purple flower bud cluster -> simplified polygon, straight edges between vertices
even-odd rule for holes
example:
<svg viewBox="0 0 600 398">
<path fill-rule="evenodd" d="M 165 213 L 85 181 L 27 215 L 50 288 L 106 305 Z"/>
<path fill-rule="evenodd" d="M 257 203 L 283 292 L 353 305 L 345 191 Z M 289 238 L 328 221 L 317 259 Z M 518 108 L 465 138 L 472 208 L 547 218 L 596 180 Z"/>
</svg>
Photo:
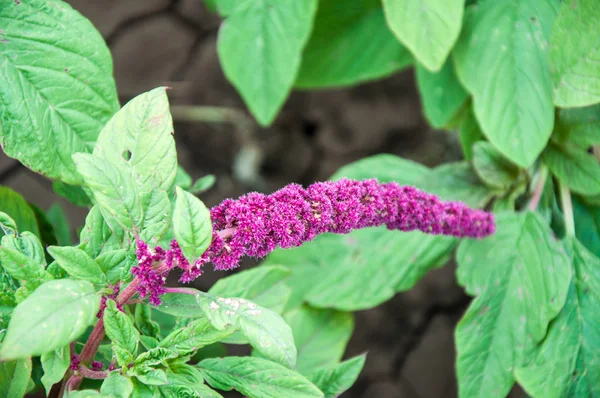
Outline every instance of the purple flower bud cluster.
<svg viewBox="0 0 600 398">
<path fill-rule="evenodd" d="M 495 227 L 493 215 L 482 210 L 472 209 L 460 202 L 443 202 L 437 197 L 409 186 L 401 186 L 396 183 L 379 183 L 376 179 L 358 181 L 343 179 L 338 181 L 316 183 L 305 189 L 298 184 L 291 184 L 272 194 L 250 193 L 236 200 L 227 199 L 210 211 L 213 228 L 212 243 L 203 255 L 192 266 L 184 257 L 176 241 L 172 241 L 168 252 L 158 247 L 152 252 L 144 242 L 138 241 L 137 253 L 138 265 L 131 270 L 141 281 L 139 290 L 141 297 L 150 296 L 150 302 L 156 305 L 160 303 L 159 296 L 164 293 L 164 272 L 176 266 L 184 270 L 180 282 L 189 282 L 198 277 L 204 264 L 212 262 L 216 270 L 227 270 L 237 267 L 242 256 L 263 257 L 278 247 L 285 248 L 297 247 L 323 233 L 333 233 L 346 234 L 356 229 L 386 225 L 388 229 L 406 231 L 418 230 L 430 234 L 441 234 L 459 237 L 482 238 L 494 233 Z M 162 261 L 162 272 L 158 272 L 153 266 Z"/>
<path fill-rule="evenodd" d="M 117 285 L 113 287 L 113 293 L 101 297 L 100 309 L 99 310 L 96 316 L 98 318 L 102 318 L 103 316 L 104 311 L 106 308 L 106 303 L 108 299 L 113 299 L 111 300 L 117 301 L 117 297 L 120 291 L 120 285 Z M 122 305 L 117 302 L 116 304 L 118 309 L 121 311 L 123 311 Z"/>
</svg>

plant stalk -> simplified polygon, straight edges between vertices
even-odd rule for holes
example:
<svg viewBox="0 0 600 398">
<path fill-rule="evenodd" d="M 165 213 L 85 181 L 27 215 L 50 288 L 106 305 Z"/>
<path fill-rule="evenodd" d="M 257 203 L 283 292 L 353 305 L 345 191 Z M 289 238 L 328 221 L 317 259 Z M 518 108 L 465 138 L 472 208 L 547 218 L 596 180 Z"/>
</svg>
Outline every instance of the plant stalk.
<svg viewBox="0 0 600 398">
<path fill-rule="evenodd" d="M 546 166 L 542 164 L 539 169 L 537 177 L 537 181 L 534 188 L 533 195 L 527 207 L 528 209 L 532 211 L 536 210 L 539 204 L 544 188 L 548 175 L 548 170 Z"/>
<path fill-rule="evenodd" d="M 563 214 L 564 223 L 567 236 L 575 236 L 575 229 L 574 220 L 573 209 L 570 191 L 566 184 L 559 182 L 559 191 Z"/>
</svg>

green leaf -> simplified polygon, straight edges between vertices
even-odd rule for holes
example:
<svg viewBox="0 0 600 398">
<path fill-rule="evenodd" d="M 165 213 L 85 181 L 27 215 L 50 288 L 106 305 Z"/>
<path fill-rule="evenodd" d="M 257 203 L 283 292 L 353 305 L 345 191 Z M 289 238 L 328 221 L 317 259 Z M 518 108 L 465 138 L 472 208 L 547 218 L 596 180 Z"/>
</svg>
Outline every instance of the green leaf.
<svg viewBox="0 0 600 398">
<path fill-rule="evenodd" d="M 142 224 L 142 230 L 140 234 L 141 239 L 147 242 L 158 243 L 167 231 L 171 221 L 171 203 L 168 195 L 166 191 L 159 189 L 153 189 L 149 192 L 144 192 L 141 197 L 144 215 L 144 220 Z"/>
<path fill-rule="evenodd" d="M 191 322 L 182 328 L 174 330 L 160 342 L 159 347 L 164 347 L 177 352 L 182 355 L 186 355 L 203 347 L 217 342 L 233 333 L 233 329 L 220 330 L 215 328 L 208 319 L 202 318 Z"/>
<path fill-rule="evenodd" d="M 600 67 L 597 61 L 600 57 L 600 39 L 597 28 L 597 22 L 600 17 L 600 9 L 597 2 L 593 0 L 579 0 L 575 3 L 564 2 L 553 27 L 550 42 L 550 59 L 554 80 L 554 103 L 561 107 L 580 107 L 594 104 L 600 102 L 600 84 L 598 80 L 600 73 Z"/>
<path fill-rule="evenodd" d="M 506 159 L 491 143 L 484 141 L 479 141 L 474 144 L 473 149 L 473 164 L 475 172 L 481 179 L 485 183 L 492 189 L 499 189 L 506 192 L 512 185 L 516 183 L 520 173 L 520 169 L 515 165 Z"/>
<path fill-rule="evenodd" d="M 69 394 L 64 396 L 67 398 L 114 398 L 111 396 L 109 396 L 102 394 L 95 390 L 81 390 L 79 391 L 71 391 L 67 393 Z"/>
<path fill-rule="evenodd" d="M 190 264 L 193 265 L 200 256 L 207 249 L 211 242 L 212 238 L 212 226 L 209 212 L 205 205 L 197 198 L 192 194 L 185 191 L 179 187 L 176 187 L 176 200 L 173 218 L 173 228 L 175 237 L 183 253 Z"/>
<path fill-rule="evenodd" d="M 346 0 L 342 2 L 335 0 L 320 0 L 315 19 L 313 32 L 303 53 L 299 74 L 294 86 L 302 88 L 345 86 L 385 77 L 406 67 L 411 64 L 412 58 L 408 50 L 400 44 L 386 25 L 382 6 L 380 0 Z"/>
<path fill-rule="evenodd" d="M 575 229 L 577 239 L 589 250 L 597 256 L 600 256 L 600 207 L 589 205 L 576 196 L 572 197 L 575 224 L 576 228 Z"/>
<path fill-rule="evenodd" d="M 158 338 L 160 330 L 159 323 L 152 321 L 151 316 L 152 313 L 151 308 L 148 304 L 140 303 L 135 306 L 135 324 L 139 331 L 146 336 L 150 336 Z"/>
<path fill-rule="evenodd" d="M 557 125 L 555 129 L 555 139 L 562 144 L 567 143 L 576 145 L 586 149 L 593 145 L 600 144 L 600 104 L 583 108 L 559 109 L 558 112 Z"/>
<path fill-rule="evenodd" d="M 169 371 L 167 377 L 170 383 L 174 384 L 187 385 L 192 385 L 203 384 L 204 382 L 201 372 L 195 367 L 190 365 L 184 364 L 174 364 L 169 367 Z"/>
<path fill-rule="evenodd" d="M 187 190 L 192 186 L 192 178 L 186 171 L 183 167 L 179 166 L 177 166 L 176 174 L 174 184 L 176 186 L 182 187 L 180 188 Z"/>
<path fill-rule="evenodd" d="M 160 346 L 149 350 L 141 354 L 136 358 L 134 362 L 134 366 L 139 367 L 155 366 L 161 364 L 166 361 L 174 358 L 178 357 L 178 353 L 169 349 Z"/>
<path fill-rule="evenodd" d="M 147 385 L 152 385 L 156 386 L 163 385 L 167 383 L 167 378 L 166 374 L 163 370 L 159 369 L 155 369 L 150 367 L 135 367 L 134 370 L 135 375 L 139 381 Z"/>
<path fill-rule="evenodd" d="M 62 208 L 59 204 L 55 203 L 50 208 L 46 213 L 47 217 L 49 221 L 52 225 L 54 229 L 56 236 L 57 241 L 59 246 L 69 246 L 72 244 L 71 233 L 68 219 L 65 213 Z"/>
<path fill-rule="evenodd" d="M 49 245 L 54 245 L 58 244 L 56 238 L 54 229 L 47 217 L 46 214 L 40 207 L 33 203 L 28 203 L 30 207 L 33 211 L 35 215 L 38 226 L 40 232 L 39 239 L 44 246 L 45 247 Z"/>
<path fill-rule="evenodd" d="M 326 309 L 317 309 L 305 306 L 285 314 L 285 320 L 292 329 L 298 353 L 298 358 L 296 367 L 297 371 L 307 376 L 316 370 L 333 367 L 341 359 L 354 328 L 353 316 L 349 313 Z"/>
<path fill-rule="evenodd" d="M 7 238 L 11 238 L 12 236 L 6 235 L 2 240 L 2 244 L 0 247 L 0 262 L 4 271 L 14 278 L 22 282 L 27 282 L 31 284 L 30 287 L 35 288 L 43 283 L 53 279 L 51 275 L 44 269 L 44 264 L 22 253 L 8 247 L 7 246 Z"/>
<path fill-rule="evenodd" d="M 51 0 L 33 0 L 25 3 L 7 2 L 2 11 L 2 30 L 0 37 L 2 44 L 0 74 L 4 83 L 0 89 L 0 101 L 3 105 L 0 114 L 0 144 L 7 155 L 16 158 L 33 170 L 68 183 L 77 184 L 80 180 L 71 157 L 73 153 L 91 151 L 101 128 L 119 107 L 110 53 L 102 37 L 89 21 L 63 1 Z"/>
<path fill-rule="evenodd" d="M 156 387 L 143 384 L 139 381 L 135 379 L 131 379 L 134 386 L 131 398 L 158 398 L 158 394 L 156 388 Z"/>
<path fill-rule="evenodd" d="M 290 289 L 285 285 L 284 281 L 291 273 L 288 269 L 282 266 L 260 266 L 220 279 L 210 288 L 209 293 L 218 296 L 223 296 L 228 295 L 253 301 L 255 303 L 278 313 L 282 312 L 286 303 L 286 299 L 291 293 Z"/>
<path fill-rule="evenodd" d="M 0 350 L 0 359 L 7 360 L 40 355 L 57 349 L 73 341 L 83 333 L 96 319 L 96 315 L 99 309 L 100 298 L 95 291 L 93 285 L 87 282 L 62 279 L 44 283 L 14 309 L 13 315 Z"/>
<path fill-rule="evenodd" d="M 326 398 L 337 398 L 354 384 L 358 377 L 365 363 L 366 355 L 361 355 L 343 362 L 332 368 L 318 370 L 309 376 L 309 378 L 324 394 Z"/>
<path fill-rule="evenodd" d="M 216 176 L 212 175 L 207 175 L 195 181 L 191 187 L 189 188 L 189 192 L 195 195 L 200 194 L 209 190 L 214 186 L 216 181 Z"/>
<path fill-rule="evenodd" d="M 47 250 L 57 262 L 72 278 L 86 280 L 95 284 L 103 284 L 107 282 L 106 276 L 98 264 L 84 251 L 75 247 L 66 247 L 50 246 Z"/>
<path fill-rule="evenodd" d="M 294 371 L 273 362 L 259 358 L 249 357 L 228 357 L 220 359 L 206 359 L 200 362 L 198 366 L 208 383 L 215 388 L 227 391 L 234 389 L 251 398 L 268 398 L 272 397 L 285 398 L 309 398 L 324 397 L 323 393 L 305 377 Z"/>
<path fill-rule="evenodd" d="M 22 196 L 8 187 L 0 186 L 0 209 L 12 219 L 16 224 L 17 230 L 21 232 L 29 231 L 39 237 L 40 235 L 35 215 L 33 211 L 29 206 Z M 3 236 L 2 230 L 0 232 Z"/>
<path fill-rule="evenodd" d="M 105 221 L 98 206 L 92 207 L 85 220 L 85 224 L 80 233 L 80 248 L 85 251 L 92 257 L 98 257 L 99 254 L 105 250 L 112 250 L 121 248 L 119 247 L 110 247 L 109 242 L 111 238 L 112 232 L 108 225 Z"/>
<path fill-rule="evenodd" d="M 387 22 L 391 29 L 400 41 L 409 48 L 419 62 L 431 71 L 440 71 L 460 33 L 465 0 L 383 0 L 384 9 Z"/>
<path fill-rule="evenodd" d="M 195 295 L 198 303 L 211 323 L 216 329 L 225 331 L 233 327 L 240 330 L 256 350 L 265 357 L 291 368 L 296 367 L 297 354 L 292 331 L 282 318 L 274 312 L 259 306 L 252 302 L 242 298 L 226 298 L 214 296 L 207 293 L 199 292 Z"/>
<path fill-rule="evenodd" d="M 343 167 L 336 171 L 330 179 L 337 180 L 341 178 L 346 178 L 358 180 L 377 178 L 379 182 L 396 182 L 401 185 L 415 185 L 418 181 L 426 179 L 430 171 L 427 167 L 415 162 L 394 155 L 386 154 L 382 154 L 364 158 Z"/>
<path fill-rule="evenodd" d="M 499 151 L 519 166 L 530 167 L 545 146 L 552 132 L 554 120 L 554 109 L 552 99 L 552 79 L 547 55 L 548 41 L 559 4 L 558 0 L 541 1 L 535 0 L 484 1 L 474 6 L 468 7 L 461 35 L 454 52 L 456 71 L 462 83 L 473 96 L 474 110 L 483 132 Z"/>
<path fill-rule="evenodd" d="M 224 73 L 236 88 L 259 123 L 265 126 L 271 124 L 291 90 L 300 66 L 301 52 L 309 37 L 312 27 L 313 19 L 317 6 L 317 0 L 306 0 L 299 2 L 295 0 L 260 0 L 241 0 L 220 27 L 218 41 L 218 54 Z"/>
<path fill-rule="evenodd" d="M 138 186 L 149 186 L 167 191 L 172 188 L 177 172 L 177 158 L 174 140 L 172 134 L 174 130 L 165 87 L 159 87 L 136 97 L 130 101 L 120 110 L 113 117 L 101 131 L 93 154 L 114 164 L 125 159 L 138 176 L 137 181 Z"/>
<path fill-rule="evenodd" d="M 31 358 L 27 358 L 20 360 L 0 363 L 0 396 L 5 397 L 23 397 L 25 394 L 31 378 L 32 366 Z"/>
<path fill-rule="evenodd" d="M 453 63 L 448 59 L 439 72 L 431 72 L 420 64 L 416 66 L 416 78 L 424 113 L 429 123 L 434 127 L 439 129 L 447 127 L 460 111 L 467 100 L 469 95 L 462 86 L 455 73 Z"/>
<path fill-rule="evenodd" d="M 143 218 L 143 211 L 136 186 L 133 180 L 131 168 L 122 159 L 109 162 L 97 156 L 82 153 L 78 153 L 73 156 L 78 171 L 83 177 L 86 184 L 92 191 L 98 207 L 107 223 L 113 221 L 124 229 L 130 231 L 136 226 L 140 226 Z"/>
<path fill-rule="evenodd" d="M 600 259 L 592 254 L 574 238 L 567 238 L 565 245 L 570 253 L 574 272 L 574 278 L 571 284 L 565 305 L 558 317 L 552 321 L 545 339 L 534 351 L 526 365 L 516 369 L 515 376 L 519 383 L 530 395 L 550 398 L 596 396 L 600 395 L 600 358 L 597 353 L 598 339 L 600 335 L 600 324 L 595 316 L 600 310 L 600 299 L 595 293 L 600 287 Z"/>
<path fill-rule="evenodd" d="M 161 297 L 161 304 L 156 309 L 164 313 L 178 317 L 185 318 L 200 318 L 205 317 L 204 311 L 199 306 L 195 296 L 196 290 L 189 288 L 183 288 L 191 293 L 168 293 L 162 296 Z"/>
<path fill-rule="evenodd" d="M 45 267 L 46 263 L 45 253 L 41 243 L 38 237 L 29 231 L 27 231 L 20 234 L 20 236 L 11 235 L 2 237 L 1 242 L 3 247 L 9 249 L 16 251 L 26 256 L 42 266 Z"/>
<path fill-rule="evenodd" d="M 453 163 L 446 163 L 435 168 L 422 179 L 416 186 L 430 193 L 438 195 L 441 199 L 449 201 L 461 201 L 472 207 L 482 208 L 493 198 L 494 192 L 484 185 L 481 182 L 469 163 L 465 162 L 457 162 Z"/>
<path fill-rule="evenodd" d="M 101 270 L 104 275 L 105 273 L 107 282 L 111 284 L 114 284 L 119 281 L 121 273 L 125 270 L 129 270 L 131 263 L 130 259 L 126 250 L 122 249 L 117 250 L 112 250 L 106 251 L 96 257 L 95 261 Z"/>
<path fill-rule="evenodd" d="M 117 398 L 129 398 L 133 391 L 133 384 L 129 378 L 122 376 L 117 372 L 111 372 L 108 378 L 103 381 L 100 391 L 103 394 Z"/>
<path fill-rule="evenodd" d="M 18 233 L 16 223 L 7 213 L 1 212 L 0 213 L 0 227 L 2 230 L 3 234 L 14 234 Z"/>
<path fill-rule="evenodd" d="M 469 106 L 465 117 L 460 127 L 459 135 L 459 139 L 464 156 L 466 160 L 472 160 L 473 154 L 473 146 L 476 142 L 484 140 L 485 138 L 476 119 L 471 106 Z"/>
<path fill-rule="evenodd" d="M 158 347 L 159 343 L 159 342 L 156 338 L 148 336 L 142 335 L 140 335 L 140 342 L 145 349 L 148 350 Z"/>
<path fill-rule="evenodd" d="M 43 385 L 48 396 L 53 385 L 61 381 L 70 364 L 70 353 L 69 346 L 65 345 L 59 349 L 42 354 L 40 360 L 44 373 L 41 379 Z"/>
<path fill-rule="evenodd" d="M 456 328 L 457 371 L 460 396 L 506 396 L 514 383 L 514 369 L 526 362 L 531 349 L 545 337 L 549 322 L 559 313 L 565 302 L 571 273 L 569 261 L 561 245 L 553 236 L 551 229 L 539 214 L 530 212 L 517 214 L 507 212 L 496 215 L 497 229 L 495 234 L 483 240 L 463 240 L 457 252 L 458 269 L 457 274 L 459 283 L 464 286 L 469 294 L 477 296 Z"/>
<path fill-rule="evenodd" d="M 135 328 L 133 323 L 127 315 L 117 309 L 115 301 L 109 299 L 106 303 L 106 307 L 103 318 L 106 335 L 109 337 L 113 344 L 113 348 L 118 347 L 126 351 L 129 355 L 122 358 L 123 361 L 119 361 L 119 365 L 123 365 L 128 361 L 132 361 L 137 352 L 139 337 L 139 333 Z"/>
<path fill-rule="evenodd" d="M 71 203 L 81 207 L 91 207 L 92 203 L 89 197 L 82 187 L 78 186 L 69 185 L 62 182 L 58 180 L 53 180 L 52 187 L 55 193 L 69 201 Z"/>
<path fill-rule="evenodd" d="M 543 160 L 550 170 L 560 181 L 568 186 L 572 191 L 586 195 L 596 195 L 600 194 L 600 166 L 596 158 L 582 149 L 574 146 L 558 146 L 550 144 L 546 149 L 543 155 Z"/>
</svg>

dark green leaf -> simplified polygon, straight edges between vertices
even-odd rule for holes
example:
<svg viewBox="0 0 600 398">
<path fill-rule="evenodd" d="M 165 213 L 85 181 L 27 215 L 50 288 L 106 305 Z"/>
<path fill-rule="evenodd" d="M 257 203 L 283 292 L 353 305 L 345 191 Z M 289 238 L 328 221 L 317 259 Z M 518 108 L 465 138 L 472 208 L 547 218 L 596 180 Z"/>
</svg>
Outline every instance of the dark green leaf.
<svg viewBox="0 0 600 398">
<path fill-rule="evenodd" d="M 2 30 L 0 37 L 2 44 L 0 74 L 4 83 L 0 88 L 0 101 L 3 105 L 0 115 L 0 144 L 7 155 L 18 159 L 33 170 L 75 185 L 81 181 L 71 157 L 73 153 L 91 151 L 102 127 L 119 107 L 110 53 L 102 37 L 89 21 L 63 1 L 51 0 L 33 0 L 25 2 L 5 2 L 2 11 Z"/>
<path fill-rule="evenodd" d="M 499 151 L 521 167 L 530 167 L 546 145 L 552 131 L 554 122 L 554 109 L 552 99 L 552 78 L 547 53 L 550 31 L 560 4 L 558 0 L 539 1 L 535 0 L 507 0 L 503 1 L 486 1 L 467 8 L 462 32 L 454 51 L 456 71 L 462 83 L 473 96 L 473 108 L 483 132 Z"/>
<path fill-rule="evenodd" d="M 313 19 L 317 6 L 317 0 L 306 0 L 299 2 L 294 0 L 266 1 L 240 0 L 219 30 L 218 45 L 218 53 L 222 68 L 226 76 L 238 90 L 250 110 L 261 125 L 269 125 L 274 119 L 289 93 L 293 85 L 300 66 L 301 52 L 309 37 L 312 27 Z"/>
<path fill-rule="evenodd" d="M 216 181 L 216 176 L 212 175 L 207 175 L 195 181 L 191 187 L 189 188 L 189 192 L 195 195 L 197 195 L 207 191 L 213 187 Z"/>
<path fill-rule="evenodd" d="M 98 264 L 84 251 L 74 247 L 65 247 L 51 246 L 47 249 L 57 262 L 72 278 L 86 280 L 95 284 L 103 284 L 107 282 L 107 278 Z"/>
<path fill-rule="evenodd" d="M 0 396 L 9 398 L 10 397 L 20 398 L 24 396 L 31 378 L 32 366 L 31 358 L 28 358 L 20 360 L 0 363 Z"/>
<path fill-rule="evenodd" d="M 549 322 L 559 313 L 565 302 L 571 273 L 569 261 L 561 244 L 554 237 L 549 227 L 539 214 L 530 212 L 517 214 L 507 212 L 496 215 L 497 231 L 493 236 L 480 240 L 464 240 L 459 247 L 457 257 L 459 267 L 457 273 L 460 284 L 466 287 L 468 293 L 477 296 L 458 325 L 456 332 L 457 360 L 457 371 L 460 396 L 507 396 L 514 382 L 514 369 L 528 359 L 528 354 L 533 347 L 544 338 Z"/>
<path fill-rule="evenodd" d="M 318 370 L 309 376 L 309 379 L 325 394 L 325 398 L 337 398 L 354 384 L 358 377 L 364 365 L 366 359 L 366 355 L 361 355 L 343 362 L 334 367 L 327 369 Z"/>
<path fill-rule="evenodd" d="M 600 39 L 597 28 L 597 22 L 600 17 L 600 9 L 596 0 L 577 0 L 577 2 L 563 2 L 562 6 L 553 28 L 550 43 L 550 58 L 554 79 L 554 103 L 561 107 L 580 107 L 594 104 L 600 102 L 600 84 L 598 78 L 600 74 L 600 67 L 597 61 L 600 54 Z"/>
<path fill-rule="evenodd" d="M 311 37 L 302 55 L 302 61 L 295 85 L 301 88 L 313 88 L 351 85 L 387 76 L 406 67 L 413 61 L 408 50 L 400 44 L 386 25 L 381 2 L 377 0 L 346 0 L 342 2 L 335 0 L 320 0 Z"/>
<path fill-rule="evenodd" d="M 491 143 L 484 141 L 478 141 L 473 146 L 473 164 L 475 172 L 481 179 L 485 183 L 493 189 L 499 189 L 506 192 L 511 186 L 516 183 L 520 173 L 519 168 L 504 157 Z"/>
<path fill-rule="evenodd" d="M 152 312 L 150 306 L 147 304 L 141 303 L 136 305 L 135 310 L 135 323 L 139 331 L 143 334 L 147 336 L 157 337 L 158 338 L 160 330 L 159 324 L 151 320 L 151 316 Z"/>
<path fill-rule="evenodd" d="M 292 329 L 298 353 L 298 358 L 296 367 L 297 371 L 307 376 L 317 370 L 332 367 L 337 364 L 342 357 L 354 328 L 354 323 L 352 314 L 333 310 L 312 308 L 307 305 L 285 314 L 285 320 Z"/>
<path fill-rule="evenodd" d="M 555 131 L 555 139 L 560 143 L 567 143 L 576 145 L 586 149 L 593 145 L 600 144 L 600 104 L 588 107 L 582 108 L 559 109 L 558 114 L 557 125 Z"/>
<path fill-rule="evenodd" d="M 188 190 L 192 185 L 192 177 L 187 173 L 183 167 L 179 166 L 177 166 L 176 174 L 174 184 L 176 186 L 178 186 L 185 190 Z"/>
<path fill-rule="evenodd" d="M 33 211 L 37 221 L 39 232 L 40 230 L 39 239 L 44 247 L 51 245 L 58 245 L 54 228 L 48 219 L 45 212 L 38 206 L 33 203 L 28 203 L 30 207 Z"/>
<path fill-rule="evenodd" d="M 70 364 L 70 353 L 69 346 L 67 345 L 53 351 L 42 354 L 40 360 L 44 373 L 41 379 L 43 385 L 48 396 L 53 385 L 61 381 Z"/>
<path fill-rule="evenodd" d="M 576 196 L 572 197 L 575 224 L 575 232 L 578 240 L 589 250 L 597 256 L 600 256 L 600 207 L 591 205 L 585 202 Z"/>
<path fill-rule="evenodd" d="M 212 238 L 212 226 L 209 212 L 205 205 L 197 198 L 192 194 L 185 191 L 179 187 L 176 187 L 176 200 L 173 218 L 173 228 L 175 237 L 182 251 L 189 263 L 193 265 L 203 252 L 207 249 L 211 242 Z"/>
<path fill-rule="evenodd" d="M 135 328 L 130 318 L 124 313 L 117 309 L 116 304 L 113 300 L 107 300 L 106 307 L 103 318 L 104 320 L 104 325 L 107 335 L 113 343 L 113 349 L 117 346 L 126 351 L 131 357 L 130 359 L 128 356 L 122 359 L 128 358 L 129 362 L 136 356 L 139 339 L 139 333 Z M 119 363 L 119 365 L 123 365 L 126 363 Z"/>
<path fill-rule="evenodd" d="M 305 377 L 298 373 L 273 362 L 259 358 L 249 357 L 229 357 L 221 359 L 207 359 L 197 364 L 208 383 L 215 388 L 227 391 L 234 389 L 251 398 L 268 398 L 272 397 L 283 398 L 309 398 L 324 397 L 323 393 Z"/>
<path fill-rule="evenodd" d="M 6 360 L 40 355 L 62 347 L 79 337 L 96 319 L 96 315 L 99 309 L 100 298 L 96 293 L 93 285 L 87 282 L 64 279 L 47 282 L 38 288 L 26 299 L 18 305 L 15 309 L 0 351 L 0 358 Z"/>
<path fill-rule="evenodd" d="M 485 138 L 481 130 L 474 114 L 471 106 L 469 106 L 465 117 L 461 125 L 459 133 L 459 138 L 461 146 L 464 156 L 466 160 L 472 160 L 473 146 L 476 142 L 484 140 Z"/>
<path fill-rule="evenodd" d="M 58 180 L 54 180 L 52 186 L 55 193 L 69 201 L 71 203 L 81 207 L 91 207 L 92 203 L 89 196 L 83 188 L 79 186 L 75 186 L 66 184 Z"/>
<path fill-rule="evenodd" d="M 543 156 L 543 160 L 550 170 L 561 182 L 565 184 L 574 192 L 586 195 L 596 195 L 600 194 L 600 166 L 596 158 L 582 149 L 574 146 L 557 146 L 551 143 L 544 152 Z"/>
<path fill-rule="evenodd" d="M 183 355 L 186 355 L 200 348 L 217 342 L 230 335 L 234 330 L 231 328 L 223 330 L 219 330 L 212 326 L 210 320 L 203 318 L 191 322 L 184 327 L 173 331 L 160 342 L 160 347 L 164 347 L 177 352 Z"/>
<path fill-rule="evenodd" d="M 600 395 L 600 362 L 597 349 L 599 343 L 600 327 L 596 315 L 600 309 L 600 298 L 594 293 L 600 290 L 600 259 L 592 254 L 574 238 L 567 238 L 565 245 L 570 254 L 574 271 L 574 278 L 571 284 L 565 305 L 558 317 L 552 321 L 544 340 L 529 357 L 525 365 L 516 369 L 515 375 L 518 382 L 531 396 L 548 398 L 577 397 L 591 397 Z"/>
<path fill-rule="evenodd" d="M 0 209 L 10 217 L 16 224 L 17 230 L 21 232 L 29 231 L 39 237 L 40 233 L 38 227 L 36 218 L 34 213 L 22 196 L 8 187 L 0 186 Z"/>
<path fill-rule="evenodd" d="M 457 115 L 470 95 L 464 89 L 456 76 L 452 62 L 448 59 L 439 72 L 432 72 L 420 65 L 416 65 L 416 77 L 424 113 L 429 123 L 436 128 L 446 128 Z"/>
<path fill-rule="evenodd" d="M 47 217 L 49 221 L 52 225 L 55 233 L 58 245 L 63 246 L 68 246 L 72 245 L 71 233 L 68 219 L 65 213 L 62 208 L 59 204 L 55 203 L 50 208 L 46 213 Z"/>
<path fill-rule="evenodd" d="M 437 71 L 441 69 L 460 33 L 465 0 L 426 0 L 416 1 L 394 0 L 383 0 L 386 19 L 388 24 L 399 40 L 409 48 L 419 62 L 432 71 Z"/>
<path fill-rule="evenodd" d="M 103 381 L 100 391 L 103 394 L 116 398 L 129 398 L 133 391 L 133 384 L 129 378 L 122 376 L 117 372 L 111 372 L 108 378 Z"/>
</svg>

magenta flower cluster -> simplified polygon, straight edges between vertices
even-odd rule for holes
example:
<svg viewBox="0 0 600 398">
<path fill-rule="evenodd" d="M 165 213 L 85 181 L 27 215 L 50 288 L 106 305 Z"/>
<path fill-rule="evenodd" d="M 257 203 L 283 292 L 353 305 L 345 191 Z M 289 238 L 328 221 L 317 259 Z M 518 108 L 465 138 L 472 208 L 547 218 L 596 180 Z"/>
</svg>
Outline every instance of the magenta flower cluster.
<svg viewBox="0 0 600 398">
<path fill-rule="evenodd" d="M 152 268 L 152 264 L 163 261 L 167 270 L 176 265 L 185 271 L 180 280 L 187 283 L 199 276 L 203 265 L 212 261 L 216 270 L 227 270 L 237 267 L 242 256 L 263 257 L 278 247 L 285 248 L 297 247 L 323 233 L 346 234 L 356 229 L 386 225 L 388 229 L 406 231 L 418 230 L 430 234 L 441 234 L 459 237 L 482 238 L 492 234 L 496 230 L 492 213 L 470 208 L 461 202 L 443 202 L 438 197 L 409 186 L 401 186 L 396 183 L 380 183 L 375 179 L 359 181 L 344 179 L 338 181 L 316 183 L 305 189 L 298 184 L 291 184 L 272 194 L 250 193 L 236 200 L 227 199 L 210 211 L 213 228 L 212 244 L 193 266 L 186 261 L 175 241 L 171 242 L 171 248 L 166 252 L 158 247 L 153 254 L 144 242 L 138 242 L 139 266 L 132 271 L 142 280 L 140 291 L 142 297 L 148 295 L 153 303 L 159 302 L 158 296 L 164 292 L 164 278 Z"/>
</svg>

